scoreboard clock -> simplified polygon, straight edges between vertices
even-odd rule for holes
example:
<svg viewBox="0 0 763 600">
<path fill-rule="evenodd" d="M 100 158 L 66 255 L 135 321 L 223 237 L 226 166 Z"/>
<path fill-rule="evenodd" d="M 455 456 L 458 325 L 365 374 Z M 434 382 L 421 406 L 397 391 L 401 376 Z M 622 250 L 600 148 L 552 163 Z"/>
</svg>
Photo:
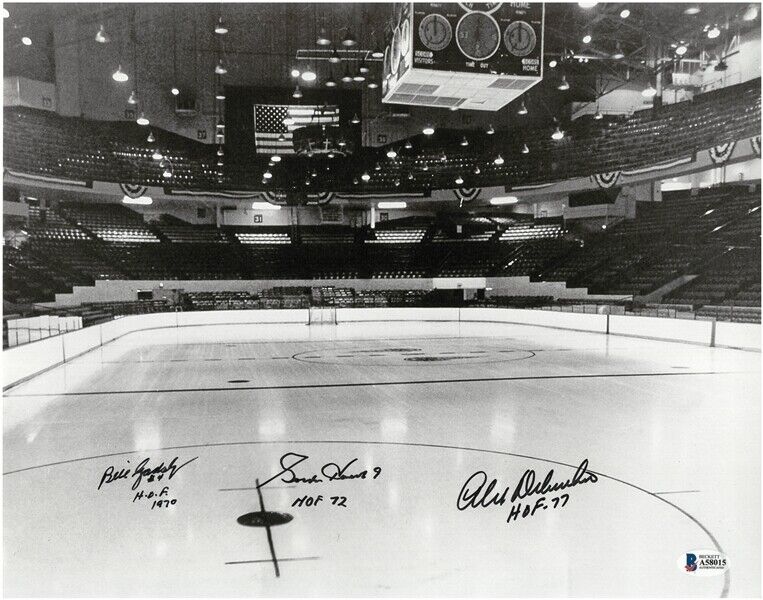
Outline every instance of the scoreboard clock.
<svg viewBox="0 0 763 600">
<path fill-rule="evenodd" d="M 462 108 L 478 110 L 497 110 L 540 81 L 543 74 L 543 45 L 544 5 L 540 3 L 417 3 L 398 3 L 394 9 L 397 21 L 385 61 L 382 88 L 384 102 Z"/>
</svg>

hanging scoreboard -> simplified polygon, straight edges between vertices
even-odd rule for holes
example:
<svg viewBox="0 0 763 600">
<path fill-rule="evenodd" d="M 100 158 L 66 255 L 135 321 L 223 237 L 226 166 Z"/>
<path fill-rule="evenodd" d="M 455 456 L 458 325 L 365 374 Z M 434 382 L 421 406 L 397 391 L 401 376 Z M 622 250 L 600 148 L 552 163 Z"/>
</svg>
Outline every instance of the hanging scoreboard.
<svg viewBox="0 0 763 600">
<path fill-rule="evenodd" d="M 383 102 L 388 103 L 496 111 L 541 81 L 543 73 L 543 44 L 544 4 L 538 3 L 417 3 L 395 4 L 395 27 L 391 41 L 385 50 L 382 85 Z"/>
</svg>

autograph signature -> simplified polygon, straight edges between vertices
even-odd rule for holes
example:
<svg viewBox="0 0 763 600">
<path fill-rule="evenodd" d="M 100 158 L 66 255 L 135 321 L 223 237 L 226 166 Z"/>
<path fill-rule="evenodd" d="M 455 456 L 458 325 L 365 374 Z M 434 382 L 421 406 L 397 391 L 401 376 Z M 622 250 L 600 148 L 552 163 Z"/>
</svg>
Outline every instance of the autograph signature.
<svg viewBox="0 0 763 600">
<path fill-rule="evenodd" d="M 493 478 L 488 484 L 488 474 L 484 471 L 478 471 L 471 475 L 463 485 L 457 500 L 457 508 L 462 511 L 471 508 L 487 508 L 491 506 L 501 506 L 509 499 L 510 503 L 526 498 L 534 494 L 543 495 L 587 483 L 595 483 L 599 480 L 596 474 L 588 470 L 588 460 L 584 459 L 577 468 L 572 478 L 563 481 L 553 482 L 554 470 L 550 469 L 542 481 L 536 481 L 536 472 L 530 468 L 524 472 L 509 498 L 511 488 L 507 486 L 501 490 L 497 479 Z"/>
<path fill-rule="evenodd" d="M 145 476 L 150 483 L 155 479 L 161 480 L 168 473 L 168 479 L 172 479 L 181 469 L 198 458 L 197 456 L 179 465 L 177 463 L 179 459 L 176 455 L 167 466 L 163 460 L 157 467 L 152 467 L 148 464 L 151 459 L 147 458 L 142 461 L 132 470 L 130 468 L 118 469 L 114 466 L 110 466 L 104 471 L 97 489 L 100 490 L 102 486 L 120 480 L 127 479 L 132 475 L 133 481 L 132 490 L 136 490 L 141 484 Z"/>
<path fill-rule="evenodd" d="M 280 459 L 281 471 L 260 484 L 260 488 L 279 477 L 283 483 L 305 483 L 310 484 L 328 481 L 363 479 L 369 477 L 368 470 L 350 472 L 350 467 L 357 462 L 357 458 L 351 460 L 342 467 L 335 463 L 328 463 L 322 466 L 320 473 L 323 477 L 322 479 L 317 472 L 307 477 L 298 477 L 294 469 L 309 459 L 309 456 L 296 453 L 285 453 Z M 374 467 L 372 479 L 376 479 L 381 473 L 381 467 Z"/>
</svg>

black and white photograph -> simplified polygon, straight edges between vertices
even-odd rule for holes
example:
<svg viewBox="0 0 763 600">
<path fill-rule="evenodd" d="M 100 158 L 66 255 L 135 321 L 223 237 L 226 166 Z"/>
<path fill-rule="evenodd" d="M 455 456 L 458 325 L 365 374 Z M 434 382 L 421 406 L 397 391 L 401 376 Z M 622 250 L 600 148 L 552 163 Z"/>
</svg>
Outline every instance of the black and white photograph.
<svg viewBox="0 0 763 600">
<path fill-rule="evenodd" d="M 2 593 L 4 597 L 397 598 L 652 598 L 761 597 L 761 4 L 724 2 L 95 2 L 3 2 L 3 105 Z"/>
</svg>

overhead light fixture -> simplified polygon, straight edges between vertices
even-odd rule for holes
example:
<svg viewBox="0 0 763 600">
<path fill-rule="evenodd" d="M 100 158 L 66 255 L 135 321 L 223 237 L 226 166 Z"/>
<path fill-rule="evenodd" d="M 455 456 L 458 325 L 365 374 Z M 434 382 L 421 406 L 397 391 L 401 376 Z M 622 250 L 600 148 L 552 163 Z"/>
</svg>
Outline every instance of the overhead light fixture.
<svg viewBox="0 0 763 600">
<path fill-rule="evenodd" d="M 592 37 L 590 34 L 586 34 L 582 39 L 582 40 L 584 44 L 588 44 L 592 41 Z"/>
<path fill-rule="evenodd" d="M 331 54 L 328 59 L 330 63 L 335 64 L 337 64 L 341 62 L 341 58 L 338 53 L 336 48 L 334 47 L 332 50 Z"/>
<path fill-rule="evenodd" d="M 343 46 L 348 47 L 352 47 L 356 46 L 358 42 L 357 41 L 354 37 L 351 32 L 348 31 L 341 43 Z"/>
<path fill-rule="evenodd" d="M 515 196 L 500 196 L 489 199 L 489 203 L 496 206 L 505 205 L 515 204 L 520 200 Z"/>
<path fill-rule="evenodd" d="M 226 96 L 224 92 L 222 91 L 217 91 L 215 96 L 217 100 L 225 100 L 226 98 Z"/>
<path fill-rule="evenodd" d="M 550 68 L 554 68 L 556 67 L 558 63 L 557 60 L 554 59 L 549 62 L 549 66 Z"/>
<path fill-rule="evenodd" d="M 564 91 L 569 90 L 570 86 L 566 79 L 566 76 L 562 75 L 561 81 L 560 82 L 558 86 L 557 86 L 560 91 Z"/>
<path fill-rule="evenodd" d="M 345 147 L 346 145 L 346 141 L 342 138 L 340 138 L 337 143 L 338 146 L 341 147 Z"/>
<path fill-rule="evenodd" d="M 407 203 L 403 201 L 383 201 L 377 203 L 378 209 L 404 209 L 407 207 Z"/>
<path fill-rule="evenodd" d="M 219 156 L 223 156 L 224 155 L 224 151 L 222 146 L 219 146 L 217 151 L 217 155 Z"/>
<path fill-rule="evenodd" d="M 326 80 L 325 85 L 327 87 L 332 88 L 337 86 L 337 83 L 335 79 L 334 81 L 333 75 L 330 75 L 328 79 Z"/>
<path fill-rule="evenodd" d="M 397 157 L 397 152 L 392 148 L 391 148 L 387 150 L 386 155 L 388 158 L 393 159 Z"/>
<path fill-rule="evenodd" d="M 259 210 L 281 210 L 281 205 L 272 204 L 268 202 L 264 201 L 256 201 L 252 203 L 252 209 Z"/>
<path fill-rule="evenodd" d="M 426 125 L 422 130 L 422 134 L 429 136 L 433 135 L 435 131 L 434 127 L 430 125 Z"/>
<path fill-rule="evenodd" d="M 149 119 L 145 116 L 144 112 L 141 112 L 139 117 L 137 118 L 136 122 L 138 125 L 145 126 L 149 125 Z"/>
<path fill-rule="evenodd" d="M 344 74 L 343 75 L 341 79 L 343 83 L 351 83 L 353 79 L 352 75 L 350 74 L 349 67 L 350 66 L 346 65 Z"/>
<path fill-rule="evenodd" d="M 707 32 L 707 37 L 710 39 L 714 39 L 720 36 L 721 31 L 717 24 L 714 24 Z"/>
<path fill-rule="evenodd" d="M 163 155 L 159 151 L 158 148 L 156 151 L 155 149 L 152 155 L 152 159 L 155 160 L 161 161 L 163 159 Z"/>
<path fill-rule="evenodd" d="M 617 42 L 615 51 L 611 56 L 612 59 L 619 60 L 623 58 L 624 58 L 624 53 L 623 53 L 619 42 Z"/>
<path fill-rule="evenodd" d="M 523 100 L 517 112 L 518 115 L 524 115 L 528 114 L 528 111 L 524 102 Z"/>
<path fill-rule="evenodd" d="M 447 163 L 447 155 L 443 152 L 440 157 L 441 162 L 445 163 L 446 161 Z"/>
<path fill-rule="evenodd" d="M 217 162 L 217 166 L 219 167 L 223 167 L 224 165 L 224 163 L 222 159 L 219 159 Z"/>
<path fill-rule="evenodd" d="M 322 27 L 319 32 L 316 42 L 317 46 L 327 46 L 331 45 L 331 39 L 329 39 L 326 29 Z"/>
<path fill-rule="evenodd" d="M 372 57 L 377 59 L 381 59 L 385 56 L 384 55 L 383 51 L 377 45 L 371 54 Z"/>
<path fill-rule="evenodd" d="M 624 19 L 628 18 L 630 16 L 631 12 L 629 9 L 623 9 L 620 13 L 620 17 Z"/>
<path fill-rule="evenodd" d="M 282 158 L 280 155 L 272 155 L 270 159 L 272 162 L 277 163 L 281 162 Z"/>
<path fill-rule="evenodd" d="M 266 179 L 271 179 L 272 177 L 272 173 L 268 170 L 266 170 L 263 174 L 263 178 Z"/>
<path fill-rule="evenodd" d="M 455 105 L 453 106 L 451 106 L 449 110 L 453 112 L 455 112 L 459 110 L 459 106 Z"/>
<path fill-rule="evenodd" d="M 414 176 L 412 172 L 409 172 L 407 178 L 409 180 L 413 180 L 414 178 Z"/>
<path fill-rule="evenodd" d="M 370 89 L 375 89 L 379 87 L 377 82 L 370 80 L 367 86 Z"/>
<path fill-rule="evenodd" d="M 133 198 L 124 194 L 122 201 L 124 204 L 135 205 L 150 205 L 153 203 L 153 199 L 148 196 L 141 196 Z"/>
<path fill-rule="evenodd" d="M 681 56 L 682 56 L 687 53 L 688 48 L 683 42 L 676 47 L 675 51 L 676 55 Z"/>
<path fill-rule="evenodd" d="M 460 185 L 464 183 L 464 182 L 463 178 L 459 175 L 455 180 L 456 185 Z"/>
<path fill-rule="evenodd" d="M 112 79 L 117 82 L 126 82 L 129 78 L 127 74 L 121 70 L 121 63 L 117 69 L 112 75 Z"/>
<path fill-rule="evenodd" d="M 361 82 L 365 81 L 365 77 L 362 73 L 358 72 L 353 76 L 353 81 L 357 82 Z"/>
<path fill-rule="evenodd" d="M 360 119 L 356 112 L 350 121 L 351 124 L 355 125 L 360 123 Z"/>
<path fill-rule="evenodd" d="M 469 145 L 468 139 L 464 136 L 459 144 L 463 147 L 465 147 Z"/>
<path fill-rule="evenodd" d="M 214 30 L 216 34 L 223 35 L 227 33 L 228 33 L 228 28 L 224 25 L 222 17 L 220 16 Z"/>
<path fill-rule="evenodd" d="M 688 7 L 682 12 L 687 15 L 695 15 L 701 12 L 701 8 L 697 5 L 692 5 Z"/>
<path fill-rule="evenodd" d="M 480 166 L 476 165 L 473 171 L 475 175 L 479 175 L 481 172 Z"/>
<path fill-rule="evenodd" d="M 155 135 L 154 137 L 152 130 L 147 137 L 147 142 L 150 143 L 154 143 L 156 140 Z"/>
<path fill-rule="evenodd" d="M 641 95 L 645 98 L 652 98 L 657 94 L 657 90 L 653 87 L 651 83 L 650 82 L 646 88 L 642 90 Z"/>
<path fill-rule="evenodd" d="M 22 45 L 23 44 L 27 46 L 33 45 L 32 44 L 32 39 L 27 36 L 25 36 L 21 38 Z"/>
<path fill-rule="evenodd" d="M 367 182 L 369 181 L 371 177 L 370 176 L 367 172 L 365 172 L 361 175 L 361 179 L 365 182 Z"/>
<path fill-rule="evenodd" d="M 556 126 L 555 131 L 551 134 L 552 139 L 557 140 L 557 141 L 563 139 L 564 135 L 564 133 L 560 130 L 559 126 Z"/>
<path fill-rule="evenodd" d="M 493 135 L 495 132 L 495 130 L 492 124 L 490 124 L 487 129 L 486 132 L 487 135 Z"/>
<path fill-rule="evenodd" d="M 379 171 L 383 170 L 382 169 L 381 165 L 378 161 L 375 165 L 374 170 Z"/>
<path fill-rule="evenodd" d="M 303 95 L 299 85 L 297 85 L 294 90 L 292 94 L 292 98 L 299 99 L 303 97 Z"/>
<path fill-rule="evenodd" d="M 168 179 L 172 178 L 172 172 L 169 168 L 165 168 L 165 169 L 162 174 L 163 178 Z"/>
<path fill-rule="evenodd" d="M 130 95 L 127 101 L 127 103 L 133 105 L 138 104 L 138 98 L 136 92 L 133 90 Z"/>
<path fill-rule="evenodd" d="M 578 4 L 581 8 L 588 9 L 595 7 L 598 3 L 599 2 L 593 1 L 580 1 L 582 2 L 578 2 Z"/>
<path fill-rule="evenodd" d="M 301 72 L 300 70 L 296 68 L 292 68 L 291 71 L 291 76 L 294 78 L 296 78 L 300 76 Z"/>
<path fill-rule="evenodd" d="M 283 142 L 285 141 L 285 137 L 283 133 L 280 133 L 278 139 L 279 142 Z"/>
<path fill-rule="evenodd" d="M 427 163 L 426 163 L 422 166 L 422 170 L 426 172 L 427 171 L 429 170 L 429 167 Z"/>
<path fill-rule="evenodd" d="M 503 165 L 505 161 L 504 161 L 503 157 L 499 154 L 494 160 L 494 164 L 498 166 Z"/>
<path fill-rule="evenodd" d="M 523 154 L 527 154 L 530 152 L 529 148 L 525 142 L 522 147 L 521 152 Z"/>
<path fill-rule="evenodd" d="M 219 75 L 223 75 L 227 73 L 227 70 L 225 66 L 222 58 L 220 58 L 215 68 L 215 73 Z"/>
<path fill-rule="evenodd" d="M 225 125 L 223 121 L 219 121 L 216 126 L 218 130 L 223 130 L 225 129 Z"/>
<path fill-rule="evenodd" d="M 367 74 L 370 72 L 370 68 L 366 65 L 365 59 L 361 61 L 359 68 L 359 72 L 363 74 Z"/>
<path fill-rule="evenodd" d="M 317 77 L 316 72 L 309 66 L 301 73 L 301 77 L 303 81 L 310 82 L 314 81 Z"/>
<path fill-rule="evenodd" d="M 110 42 L 110 38 L 106 32 L 104 25 L 100 23 L 99 29 L 95 36 L 95 41 L 103 44 Z M 4 13 L 4 17 L 7 18 L 6 14 L 8 10 L 3 9 Z"/>
<path fill-rule="evenodd" d="M 599 120 L 603 119 L 603 114 L 597 109 L 597 110 L 592 119 Z"/>
<path fill-rule="evenodd" d="M 404 147 L 406 150 L 410 150 L 414 147 L 413 146 L 410 140 L 406 140 Z"/>
<path fill-rule="evenodd" d="M 171 90 L 170 90 L 172 95 L 174 96 L 178 96 L 180 93 L 180 91 L 178 87 L 176 86 L 172 86 Z"/>
</svg>

